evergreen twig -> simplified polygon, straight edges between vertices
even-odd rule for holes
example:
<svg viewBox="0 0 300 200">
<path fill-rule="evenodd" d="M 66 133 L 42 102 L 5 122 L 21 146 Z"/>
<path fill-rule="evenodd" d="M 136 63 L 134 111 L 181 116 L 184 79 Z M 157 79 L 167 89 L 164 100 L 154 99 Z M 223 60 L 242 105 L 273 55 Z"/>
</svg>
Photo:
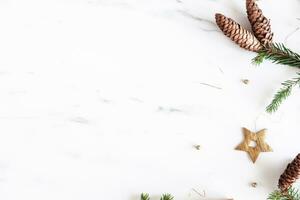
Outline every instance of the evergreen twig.
<svg viewBox="0 0 300 200">
<path fill-rule="evenodd" d="M 300 68 L 300 55 L 296 53 L 284 46 L 284 44 L 278 43 L 273 43 L 258 52 L 258 55 L 253 59 L 253 63 L 257 65 L 261 64 L 264 60 L 269 60 L 273 62 L 273 63 L 285 65 L 293 67 Z"/>
<path fill-rule="evenodd" d="M 170 194 L 169 194 L 165 193 L 167 194 L 163 194 L 160 199 L 161 200 L 172 200 L 175 198 Z M 140 200 L 150 200 L 150 197 L 148 193 L 142 193 L 140 197 Z"/>
<path fill-rule="evenodd" d="M 278 110 L 279 107 L 284 100 L 291 94 L 293 87 L 300 84 L 300 77 L 300 73 L 296 73 L 299 75 L 299 77 L 289 80 L 288 80 L 283 83 L 282 84 L 283 87 L 276 93 L 271 103 L 267 106 L 266 111 L 270 113 L 273 113 Z"/>
<path fill-rule="evenodd" d="M 145 193 L 142 193 L 140 197 L 141 200 L 150 200 L 149 194 Z"/>
<path fill-rule="evenodd" d="M 300 200 L 300 194 L 298 190 L 293 188 L 291 188 L 285 193 L 283 193 L 279 190 L 277 190 L 270 194 L 267 200 Z"/>
<path fill-rule="evenodd" d="M 261 64 L 264 60 L 269 60 L 273 62 L 273 63 L 285 65 L 292 67 L 300 68 L 300 55 L 296 53 L 284 46 L 284 44 L 278 43 L 273 43 L 266 47 L 262 50 L 258 52 L 258 54 L 252 61 L 253 63 L 257 65 Z M 297 73 L 299 77 L 287 81 L 283 83 L 282 84 L 283 88 L 280 89 L 275 95 L 271 103 L 267 106 L 266 111 L 269 113 L 273 113 L 278 110 L 279 107 L 284 100 L 291 94 L 293 87 L 300 84 L 300 77 L 300 73 Z"/>
<path fill-rule="evenodd" d="M 163 194 L 160 199 L 161 200 L 172 200 L 175 198 L 170 194 Z"/>
</svg>

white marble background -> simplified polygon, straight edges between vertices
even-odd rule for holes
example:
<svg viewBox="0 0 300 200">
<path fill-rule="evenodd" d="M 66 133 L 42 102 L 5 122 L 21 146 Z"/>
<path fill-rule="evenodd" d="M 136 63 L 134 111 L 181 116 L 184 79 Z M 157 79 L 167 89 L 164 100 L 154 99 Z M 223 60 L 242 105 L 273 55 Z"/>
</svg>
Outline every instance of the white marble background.
<svg viewBox="0 0 300 200">
<path fill-rule="evenodd" d="M 1 0 L 0 6 L 0 200 L 137 200 L 141 192 L 150 192 L 156 200 L 161 193 L 169 192 L 176 196 L 176 200 L 199 200 L 233 198 L 239 200 L 266 199 L 267 194 L 276 187 L 278 178 L 285 166 L 299 151 L 299 133 L 300 90 L 296 89 L 293 95 L 274 116 L 263 112 L 282 81 L 294 77 L 296 70 L 266 62 L 260 67 L 252 66 L 250 60 L 256 54 L 240 49 L 218 31 L 213 22 L 215 12 L 222 12 L 249 28 L 243 0 L 46 0 Z M 300 52 L 300 0 L 262 0 L 258 3 L 271 20 L 276 42 L 283 42 L 296 51 Z M 273 148 L 275 152 L 261 154 L 256 164 L 252 164 L 246 153 L 233 150 L 242 139 L 241 129 L 244 125 L 253 131 L 268 127 L 267 141 Z M 191 189 L 205 190 L 207 198 L 202 198 Z M 258 182 L 257 188 L 249 187 L 250 182 Z M 250 79 L 249 85 L 242 84 L 241 79 Z M 199 152 L 193 148 L 194 144 L 202 145 Z M 212 84 L 218 88 L 206 86 L 201 83 Z"/>
</svg>

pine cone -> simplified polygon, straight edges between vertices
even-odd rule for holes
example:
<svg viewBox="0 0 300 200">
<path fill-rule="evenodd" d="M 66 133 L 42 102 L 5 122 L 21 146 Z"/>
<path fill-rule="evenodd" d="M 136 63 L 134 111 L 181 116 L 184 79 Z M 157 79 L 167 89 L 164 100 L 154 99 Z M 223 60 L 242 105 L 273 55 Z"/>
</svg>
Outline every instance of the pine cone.
<svg viewBox="0 0 300 200">
<path fill-rule="evenodd" d="M 255 2 L 255 0 L 246 0 L 246 6 L 247 10 L 248 18 L 251 24 L 254 34 L 260 42 L 264 45 L 268 45 L 271 43 L 272 43 L 273 34 L 271 31 L 271 29 L 270 20 L 269 20 L 263 15 L 262 11 Z"/>
<path fill-rule="evenodd" d="M 232 40 L 241 47 L 247 50 L 257 52 L 263 48 L 263 47 L 259 41 L 255 37 L 252 33 L 245 29 L 239 24 L 230 18 L 228 18 L 225 16 L 221 14 L 217 13 L 215 16 L 217 24 L 224 34 Z"/>
<path fill-rule="evenodd" d="M 280 177 L 278 186 L 279 188 L 282 192 L 286 192 L 292 185 L 300 176 L 300 154 L 298 154 L 296 158 L 289 164 L 288 165 L 284 172 Z"/>
</svg>

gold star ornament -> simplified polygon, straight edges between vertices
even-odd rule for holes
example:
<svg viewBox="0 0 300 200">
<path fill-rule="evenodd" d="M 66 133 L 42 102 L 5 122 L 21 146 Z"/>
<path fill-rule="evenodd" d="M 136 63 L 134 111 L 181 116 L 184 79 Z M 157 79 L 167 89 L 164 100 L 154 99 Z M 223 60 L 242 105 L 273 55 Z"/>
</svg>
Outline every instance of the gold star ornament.
<svg viewBox="0 0 300 200">
<path fill-rule="evenodd" d="M 248 153 L 252 161 L 255 163 L 258 157 L 261 152 L 271 152 L 273 151 L 271 147 L 264 141 L 265 139 L 266 129 L 261 130 L 255 133 L 256 132 L 251 132 L 251 131 L 245 128 L 243 128 L 244 137 L 244 141 L 236 147 L 236 150 L 244 151 Z"/>
</svg>

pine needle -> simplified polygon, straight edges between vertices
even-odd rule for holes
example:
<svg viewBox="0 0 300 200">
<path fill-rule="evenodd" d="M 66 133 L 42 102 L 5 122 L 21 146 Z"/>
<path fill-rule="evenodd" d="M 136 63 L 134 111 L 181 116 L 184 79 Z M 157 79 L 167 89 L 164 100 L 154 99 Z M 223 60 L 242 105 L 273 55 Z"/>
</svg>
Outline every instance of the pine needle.
<svg viewBox="0 0 300 200">
<path fill-rule="evenodd" d="M 276 112 L 284 100 L 286 100 L 291 94 L 293 87 L 300 84 L 300 78 L 300 73 L 296 73 L 299 75 L 299 77 L 295 78 L 291 80 L 286 81 L 283 83 L 282 84 L 283 87 L 276 93 L 271 103 L 267 106 L 266 110 L 268 113 L 272 113 Z"/>
<path fill-rule="evenodd" d="M 300 200 L 300 194 L 298 190 L 293 188 L 291 188 L 285 193 L 280 192 L 282 191 L 277 190 L 270 194 L 267 200 Z"/>
<path fill-rule="evenodd" d="M 160 199 L 161 200 L 172 200 L 175 198 L 170 194 L 163 194 Z"/>
<path fill-rule="evenodd" d="M 259 54 L 258 55 L 252 59 L 252 64 L 256 65 L 257 66 L 261 64 L 266 58 L 266 52 L 265 51 L 261 51 L 257 53 Z"/>
<path fill-rule="evenodd" d="M 140 199 L 143 200 L 150 200 L 149 194 L 145 193 L 142 193 Z"/>
</svg>

